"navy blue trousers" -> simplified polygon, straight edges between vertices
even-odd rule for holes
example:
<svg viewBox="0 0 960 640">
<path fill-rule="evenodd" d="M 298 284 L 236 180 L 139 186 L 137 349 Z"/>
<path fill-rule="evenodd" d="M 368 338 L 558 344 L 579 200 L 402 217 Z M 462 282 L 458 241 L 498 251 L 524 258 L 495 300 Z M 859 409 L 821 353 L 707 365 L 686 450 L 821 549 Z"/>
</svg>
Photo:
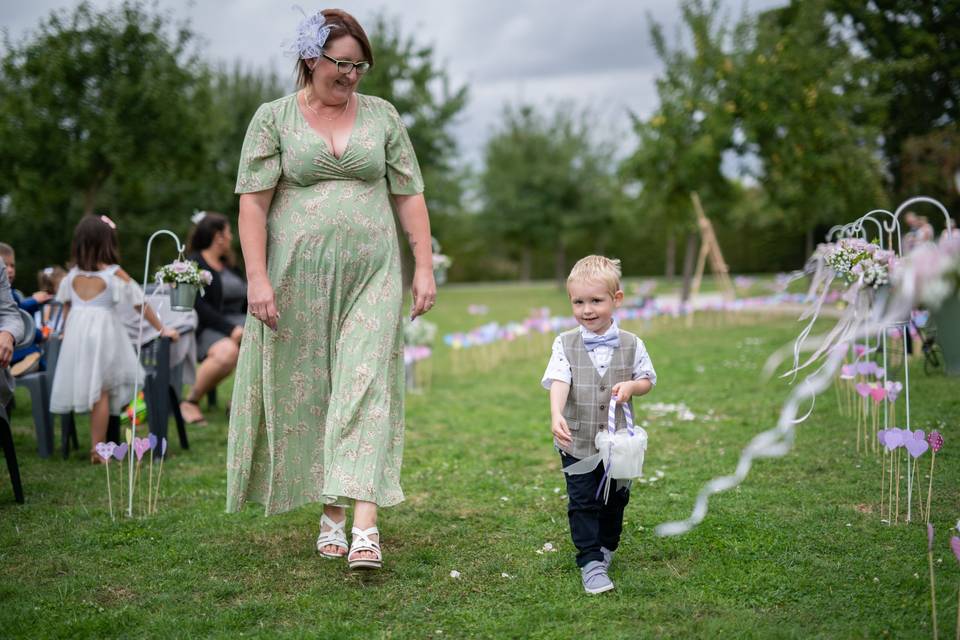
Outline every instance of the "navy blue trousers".
<svg viewBox="0 0 960 640">
<path fill-rule="evenodd" d="M 578 551 L 575 561 L 580 568 L 592 561 L 603 561 L 601 547 L 614 551 L 618 547 L 622 531 L 624 510 L 629 501 L 629 489 L 625 487 L 615 492 L 616 481 L 613 482 L 606 505 L 603 501 L 602 491 L 597 495 L 604 472 L 602 462 L 593 472 L 577 475 L 564 474 L 566 480 L 568 500 L 568 517 L 572 540 Z M 565 468 L 579 461 L 572 456 L 561 453 L 561 465 Z"/>
</svg>

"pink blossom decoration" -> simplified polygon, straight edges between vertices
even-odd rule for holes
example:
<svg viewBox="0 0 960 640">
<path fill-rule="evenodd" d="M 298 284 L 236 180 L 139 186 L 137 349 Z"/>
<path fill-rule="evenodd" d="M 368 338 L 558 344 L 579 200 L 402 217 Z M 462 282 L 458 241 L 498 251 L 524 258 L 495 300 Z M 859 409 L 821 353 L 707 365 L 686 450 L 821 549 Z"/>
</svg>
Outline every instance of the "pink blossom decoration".
<svg viewBox="0 0 960 640">
<path fill-rule="evenodd" d="M 942 448 L 944 441 L 943 437 L 938 431 L 934 430 L 927 436 L 927 441 L 934 452 L 938 452 Z"/>
<path fill-rule="evenodd" d="M 886 393 L 888 401 L 895 402 L 903 389 L 903 385 L 898 381 L 887 381 L 885 384 Z"/>
</svg>

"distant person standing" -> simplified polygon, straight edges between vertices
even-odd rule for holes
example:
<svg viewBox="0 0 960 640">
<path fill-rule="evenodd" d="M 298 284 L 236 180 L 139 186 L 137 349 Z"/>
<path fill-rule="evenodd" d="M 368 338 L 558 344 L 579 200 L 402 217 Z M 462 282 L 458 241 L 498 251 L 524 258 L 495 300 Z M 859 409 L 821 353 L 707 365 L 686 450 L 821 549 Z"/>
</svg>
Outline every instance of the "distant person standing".
<svg viewBox="0 0 960 640">
<path fill-rule="evenodd" d="M 379 568 L 382 564 L 377 508 L 395 505 L 404 499 L 400 484 L 404 426 L 403 413 L 404 391 L 401 266 L 393 209 L 410 243 L 416 264 L 412 285 L 414 317 L 429 311 L 435 301 L 430 229 L 420 170 L 407 131 L 396 109 L 383 99 L 357 93 L 358 84 L 375 60 L 363 27 L 345 11 L 329 9 L 304 18 L 294 43 L 299 91 L 261 106 L 253 116 L 242 148 L 236 191 L 241 194 L 238 226 L 248 281 L 248 315 L 236 372 L 227 455 L 227 511 L 239 511 L 248 500 L 263 504 L 267 514 L 281 513 L 310 502 L 324 503 L 316 549 L 326 558 L 347 558 L 350 568 Z M 344 530 L 348 500 L 355 504 L 350 551 Z"/>
<path fill-rule="evenodd" d="M 935 237 L 934 229 L 925 216 L 918 216 L 914 211 L 907 211 L 904 215 L 904 220 L 909 230 L 903 237 L 903 249 L 902 253 L 905 255 L 921 244 L 933 241 Z"/>
</svg>

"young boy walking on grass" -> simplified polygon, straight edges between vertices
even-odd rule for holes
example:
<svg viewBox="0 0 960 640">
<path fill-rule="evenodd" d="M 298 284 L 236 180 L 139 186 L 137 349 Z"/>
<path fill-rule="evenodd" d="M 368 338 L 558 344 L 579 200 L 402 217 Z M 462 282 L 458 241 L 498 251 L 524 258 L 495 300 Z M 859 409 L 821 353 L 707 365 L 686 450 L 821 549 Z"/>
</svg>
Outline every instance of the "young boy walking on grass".
<svg viewBox="0 0 960 640">
<path fill-rule="evenodd" d="M 621 272 L 619 261 L 600 256 L 587 256 L 575 264 L 567 280 L 567 290 L 578 327 L 558 335 L 553 344 L 551 357 L 541 382 L 550 392 L 551 424 L 555 447 L 559 451 L 564 469 L 598 453 L 595 441 L 598 432 L 608 428 L 609 402 L 630 403 L 632 397 L 647 394 L 656 382 L 656 373 L 642 341 L 633 334 L 619 328 L 612 314 L 622 303 L 624 295 L 620 285 Z M 615 588 L 607 574 L 621 537 L 624 510 L 629 500 L 629 486 L 610 492 L 606 502 L 602 495 L 604 468 L 602 462 L 591 472 L 565 475 L 568 498 L 568 516 L 572 539 L 578 551 L 576 558 L 585 591 L 591 594 L 601 593 Z M 616 408 L 617 429 L 626 427 L 623 408 Z"/>
</svg>

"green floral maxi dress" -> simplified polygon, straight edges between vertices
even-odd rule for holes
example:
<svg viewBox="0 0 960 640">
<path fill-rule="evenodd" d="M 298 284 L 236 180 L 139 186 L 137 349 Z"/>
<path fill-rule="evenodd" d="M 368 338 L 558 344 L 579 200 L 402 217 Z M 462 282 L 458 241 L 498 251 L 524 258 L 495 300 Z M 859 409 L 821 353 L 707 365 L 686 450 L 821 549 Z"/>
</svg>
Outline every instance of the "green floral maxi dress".
<svg viewBox="0 0 960 640">
<path fill-rule="evenodd" d="M 348 497 L 387 506 L 403 501 L 400 479 L 403 439 L 402 283 L 398 239 L 389 194 L 416 194 L 423 191 L 422 177 L 407 132 L 395 108 L 385 100 L 359 94 L 355 125 L 340 159 L 332 155 L 325 141 L 307 123 L 293 94 L 261 106 L 251 120 L 243 145 L 236 188 L 238 194 L 276 188 L 267 219 L 267 268 L 280 316 L 276 333 L 248 314 L 235 377 L 227 453 L 227 512 L 239 511 L 248 500 L 265 505 L 266 515 L 284 512 L 310 502 L 336 503 Z"/>
</svg>

